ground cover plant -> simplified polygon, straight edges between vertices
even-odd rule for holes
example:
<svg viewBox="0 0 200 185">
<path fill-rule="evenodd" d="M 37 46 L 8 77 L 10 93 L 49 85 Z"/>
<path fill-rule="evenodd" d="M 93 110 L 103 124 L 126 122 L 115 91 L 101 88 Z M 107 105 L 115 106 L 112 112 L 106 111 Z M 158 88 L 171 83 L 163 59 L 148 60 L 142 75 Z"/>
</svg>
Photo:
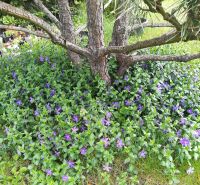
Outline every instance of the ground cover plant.
<svg viewBox="0 0 200 185">
<path fill-rule="evenodd" d="M 23 167 L 14 167 L 11 173 L 20 174 L 19 179 L 13 178 L 8 178 L 4 175 L 0 175 L 0 181 L 3 185 L 9 182 L 17 184 L 21 181 L 31 184 L 86 184 L 93 181 L 93 174 L 99 174 L 102 184 L 137 184 L 140 161 L 155 159 L 161 166 L 160 170 L 167 175 L 170 184 L 178 184 L 178 167 L 184 164 L 185 170 L 181 173 L 190 174 L 198 170 L 193 162 L 199 160 L 200 148 L 199 144 L 200 138 L 200 124 L 199 108 L 200 100 L 199 91 L 200 87 L 199 72 L 199 64 L 193 65 L 186 65 L 171 63 L 144 63 L 133 66 L 123 77 L 119 77 L 114 81 L 112 86 L 106 86 L 105 82 L 91 76 L 87 65 L 83 68 L 74 68 L 62 48 L 54 45 L 47 41 L 42 41 L 28 43 L 20 49 L 20 55 L 16 56 L 9 54 L 1 59 L 0 108 L 2 133 L 0 141 L 3 160 L 7 154 L 15 157 L 13 159 L 26 161 Z M 165 46 L 141 51 L 147 53 L 165 55 L 183 52 L 170 46 Z M 114 58 L 110 58 L 110 71 L 115 71 L 117 66 Z M 113 171 L 118 167 L 124 169 L 113 180 L 112 178 Z M 110 74 L 115 76 L 114 72 Z"/>
</svg>

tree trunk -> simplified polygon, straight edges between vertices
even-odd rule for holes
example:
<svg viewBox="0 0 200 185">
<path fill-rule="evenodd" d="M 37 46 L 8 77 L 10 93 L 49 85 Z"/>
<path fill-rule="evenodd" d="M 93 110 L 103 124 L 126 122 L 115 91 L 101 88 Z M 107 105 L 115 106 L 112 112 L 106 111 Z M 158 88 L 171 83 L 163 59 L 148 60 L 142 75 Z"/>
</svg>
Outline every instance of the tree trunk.
<svg viewBox="0 0 200 185">
<path fill-rule="evenodd" d="M 68 41 L 72 43 L 76 43 L 75 36 L 74 28 L 73 23 L 71 16 L 71 13 L 69 5 L 68 0 L 58 0 L 59 10 L 60 21 L 62 25 L 61 28 L 62 36 Z M 74 64 L 79 65 L 80 63 L 80 56 L 76 53 L 73 52 L 69 50 L 68 53 L 70 59 Z"/>
<path fill-rule="evenodd" d="M 128 20 L 128 14 L 121 11 L 125 8 L 123 4 L 124 2 L 123 0 L 119 0 L 118 5 L 118 11 L 116 15 L 116 22 L 115 20 L 112 36 L 112 41 L 110 44 L 110 46 L 122 46 L 127 45 L 128 41 L 128 25 L 129 21 Z M 124 65 L 124 62 L 122 54 L 118 54 L 117 53 L 116 58 L 118 65 L 118 69 L 117 74 L 120 76 L 122 76 L 125 72 L 127 68 L 126 69 L 126 65 Z M 121 14 L 124 13 L 123 15 Z"/>
<path fill-rule="evenodd" d="M 91 68 L 92 72 L 94 75 L 98 75 L 108 84 L 112 83 L 111 82 L 110 76 L 109 76 L 107 64 L 107 60 L 105 56 L 101 56 L 99 52 L 98 53 L 99 49 L 104 47 L 104 43 L 103 24 L 103 0 L 86 0 L 87 4 L 87 9 L 88 23 L 87 27 L 88 27 L 89 46 L 89 50 L 90 50 L 93 56 L 90 60 L 91 62 Z"/>
</svg>

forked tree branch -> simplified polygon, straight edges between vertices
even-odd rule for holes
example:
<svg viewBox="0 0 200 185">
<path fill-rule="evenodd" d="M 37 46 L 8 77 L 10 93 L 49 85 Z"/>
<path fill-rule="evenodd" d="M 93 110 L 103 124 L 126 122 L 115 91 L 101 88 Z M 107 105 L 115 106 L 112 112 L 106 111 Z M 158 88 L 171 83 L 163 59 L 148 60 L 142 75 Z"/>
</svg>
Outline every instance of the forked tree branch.
<svg viewBox="0 0 200 185">
<path fill-rule="evenodd" d="M 4 29 L 11 30 L 20 31 L 26 33 L 28 33 L 34 35 L 38 37 L 45 38 L 49 39 L 50 37 L 48 35 L 35 31 L 30 30 L 26 28 L 20 27 L 9 25 L 0 25 L 0 29 Z"/>
<path fill-rule="evenodd" d="M 173 30 L 173 31 L 167 33 L 162 35 L 162 36 L 147 40 L 143 41 L 136 42 L 136 43 L 124 46 L 110 46 L 106 48 L 102 48 L 100 52 L 103 55 L 114 53 L 129 53 L 133 51 L 142 49 L 152 47 L 157 46 L 174 43 L 179 42 L 181 39 L 180 33 Z"/>
<path fill-rule="evenodd" d="M 58 28 L 62 27 L 61 26 L 61 23 L 60 22 L 52 13 L 42 2 L 41 0 L 33 0 L 34 2 L 40 10 L 44 12 L 53 23 L 55 23 Z"/>
</svg>

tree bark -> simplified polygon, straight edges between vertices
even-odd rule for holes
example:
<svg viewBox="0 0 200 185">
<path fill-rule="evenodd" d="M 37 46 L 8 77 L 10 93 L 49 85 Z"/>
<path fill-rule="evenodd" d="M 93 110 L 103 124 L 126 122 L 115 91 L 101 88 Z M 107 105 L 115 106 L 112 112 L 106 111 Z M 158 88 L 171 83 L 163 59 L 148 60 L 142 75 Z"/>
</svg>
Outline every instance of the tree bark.
<svg viewBox="0 0 200 185">
<path fill-rule="evenodd" d="M 108 72 L 107 60 L 105 55 L 100 55 L 99 50 L 99 49 L 104 47 L 104 43 L 103 24 L 103 0 L 86 0 L 87 6 L 88 26 L 87 24 L 88 29 L 89 43 L 89 50 L 90 50 L 92 54 L 92 58 L 90 58 L 91 64 L 91 68 L 92 72 L 94 75 L 98 75 L 108 84 L 112 83 L 111 82 L 111 79 Z"/>
<path fill-rule="evenodd" d="M 123 12 L 123 9 L 125 9 L 124 5 L 124 0 L 119 0 L 118 3 L 118 10 L 116 15 L 116 19 L 114 25 L 112 36 L 112 40 L 110 44 L 108 45 L 113 46 L 122 46 L 127 45 L 128 41 L 128 22 L 129 24 L 127 12 Z M 126 65 L 123 65 L 124 61 L 123 58 L 123 54 L 116 54 L 116 60 L 118 65 L 118 69 L 117 74 L 120 76 L 124 74 L 126 70 Z"/>
<path fill-rule="evenodd" d="M 60 21 L 62 25 L 61 28 L 61 32 L 63 37 L 68 41 L 75 44 L 76 42 L 75 37 L 75 33 L 73 23 L 71 16 L 71 13 L 69 5 L 68 0 L 58 0 L 59 10 Z M 80 63 L 80 56 L 76 53 L 73 52 L 69 50 L 68 53 L 70 59 L 74 64 L 79 65 Z"/>
</svg>

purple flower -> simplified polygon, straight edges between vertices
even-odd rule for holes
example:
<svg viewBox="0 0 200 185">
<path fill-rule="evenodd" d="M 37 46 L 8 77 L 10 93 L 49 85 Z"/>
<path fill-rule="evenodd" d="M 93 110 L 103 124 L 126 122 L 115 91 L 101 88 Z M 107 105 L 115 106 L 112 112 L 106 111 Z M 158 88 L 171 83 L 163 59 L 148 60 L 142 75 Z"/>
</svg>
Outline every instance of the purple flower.
<svg viewBox="0 0 200 185">
<path fill-rule="evenodd" d="M 112 113 L 111 112 L 107 112 L 106 115 L 106 119 L 110 119 L 112 115 Z"/>
<path fill-rule="evenodd" d="M 186 172 L 189 176 L 190 175 L 194 173 L 194 168 L 193 167 L 189 167 Z"/>
<path fill-rule="evenodd" d="M 118 147 L 116 148 L 122 148 L 124 145 L 123 141 L 120 139 L 118 139 L 117 142 L 116 146 Z"/>
<path fill-rule="evenodd" d="M 180 125 L 185 125 L 187 121 L 187 119 L 182 117 L 180 120 Z"/>
<path fill-rule="evenodd" d="M 52 170 L 48 169 L 46 170 L 45 171 L 47 176 L 51 176 L 52 174 Z"/>
<path fill-rule="evenodd" d="M 188 109 L 187 111 L 189 114 L 193 114 L 193 110 L 192 109 Z"/>
<path fill-rule="evenodd" d="M 70 160 L 67 162 L 67 163 L 69 167 L 70 168 L 74 168 L 75 166 L 75 162 Z"/>
<path fill-rule="evenodd" d="M 176 134 L 179 138 L 180 137 L 182 132 L 181 130 L 178 130 Z"/>
<path fill-rule="evenodd" d="M 12 77 L 15 81 L 17 79 L 17 75 L 15 71 L 13 71 L 12 73 Z"/>
<path fill-rule="evenodd" d="M 55 89 L 52 89 L 50 93 L 50 97 L 53 97 L 54 96 L 56 92 Z"/>
<path fill-rule="evenodd" d="M 79 117 L 76 115 L 72 115 L 72 120 L 76 123 L 80 122 L 79 121 Z"/>
<path fill-rule="evenodd" d="M 103 118 L 102 121 L 101 121 L 104 126 L 109 126 L 110 125 L 110 121 L 105 118 Z"/>
<path fill-rule="evenodd" d="M 34 114 L 36 117 L 40 115 L 39 111 L 37 109 L 36 111 L 35 109 Z"/>
<path fill-rule="evenodd" d="M 80 154 L 82 155 L 86 155 L 87 151 L 87 149 L 88 148 L 84 147 L 80 149 Z"/>
<path fill-rule="evenodd" d="M 7 136 L 9 132 L 9 128 L 7 127 L 5 127 L 5 132 Z"/>
<path fill-rule="evenodd" d="M 58 105 L 55 109 L 55 113 L 58 115 L 62 112 L 62 108 L 59 106 Z"/>
<path fill-rule="evenodd" d="M 131 88 L 131 86 L 125 86 L 124 89 L 125 90 L 129 92 L 130 92 Z"/>
<path fill-rule="evenodd" d="M 45 88 L 50 88 L 50 84 L 48 83 L 46 83 L 45 86 Z"/>
<path fill-rule="evenodd" d="M 44 62 L 44 57 L 42 56 L 39 57 L 40 62 Z"/>
<path fill-rule="evenodd" d="M 138 106 L 138 111 L 142 111 L 143 107 L 140 103 Z"/>
<path fill-rule="evenodd" d="M 107 148 L 110 144 L 109 138 L 107 137 L 103 138 L 102 137 L 103 144 L 104 142 L 104 147 Z"/>
<path fill-rule="evenodd" d="M 125 81 L 128 81 L 129 79 L 128 75 L 125 75 L 124 78 Z"/>
<path fill-rule="evenodd" d="M 147 152 L 145 150 L 141 150 L 143 151 L 139 152 L 139 157 L 142 158 L 146 158 L 146 156 Z"/>
<path fill-rule="evenodd" d="M 59 151 L 55 151 L 55 156 L 58 157 L 60 156 L 60 152 Z"/>
<path fill-rule="evenodd" d="M 46 107 L 49 112 L 51 112 L 51 107 L 50 103 L 48 103 L 47 102 Z"/>
<path fill-rule="evenodd" d="M 17 101 L 16 99 L 16 103 L 19 107 L 20 106 L 22 105 L 22 101 L 18 99 Z"/>
<path fill-rule="evenodd" d="M 180 140 L 180 144 L 184 147 L 191 145 L 190 144 L 190 140 L 186 138 L 181 138 Z"/>
<path fill-rule="evenodd" d="M 72 139 L 70 134 L 65 134 L 65 136 L 64 137 L 66 141 L 71 141 Z"/>
<path fill-rule="evenodd" d="M 73 133 L 76 133 L 79 129 L 77 127 L 73 127 L 72 130 Z"/>
<path fill-rule="evenodd" d="M 109 172 L 112 170 L 112 166 L 111 168 L 108 164 L 104 164 L 106 165 L 103 165 L 103 170 Z"/>
<path fill-rule="evenodd" d="M 172 107 L 173 112 L 174 111 L 178 111 L 180 107 L 181 106 L 175 105 Z"/>
<path fill-rule="evenodd" d="M 113 102 L 112 105 L 114 108 L 119 108 L 120 106 L 119 102 Z"/>
<path fill-rule="evenodd" d="M 141 86 L 138 91 L 138 94 L 142 94 L 143 90 L 143 88 Z"/>
<path fill-rule="evenodd" d="M 126 105 L 124 106 L 131 106 L 132 105 L 132 101 L 128 100 L 125 100 L 124 104 Z"/>
<path fill-rule="evenodd" d="M 49 62 L 49 60 L 50 62 L 49 57 L 45 57 L 45 61 Z"/>
<path fill-rule="evenodd" d="M 34 101 L 33 97 L 30 97 L 29 99 L 30 103 L 33 103 Z"/>
<path fill-rule="evenodd" d="M 193 136 L 197 138 L 199 138 L 200 136 L 200 129 L 199 129 L 195 131 L 194 132 Z"/>
<path fill-rule="evenodd" d="M 69 180 L 69 177 L 65 175 L 63 177 L 62 175 L 62 179 L 65 183 L 66 182 Z"/>
<path fill-rule="evenodd" d="M 56 131 L 54 131 L 53 134 L 55 137 L 57 135 Z"/>
</svg>

